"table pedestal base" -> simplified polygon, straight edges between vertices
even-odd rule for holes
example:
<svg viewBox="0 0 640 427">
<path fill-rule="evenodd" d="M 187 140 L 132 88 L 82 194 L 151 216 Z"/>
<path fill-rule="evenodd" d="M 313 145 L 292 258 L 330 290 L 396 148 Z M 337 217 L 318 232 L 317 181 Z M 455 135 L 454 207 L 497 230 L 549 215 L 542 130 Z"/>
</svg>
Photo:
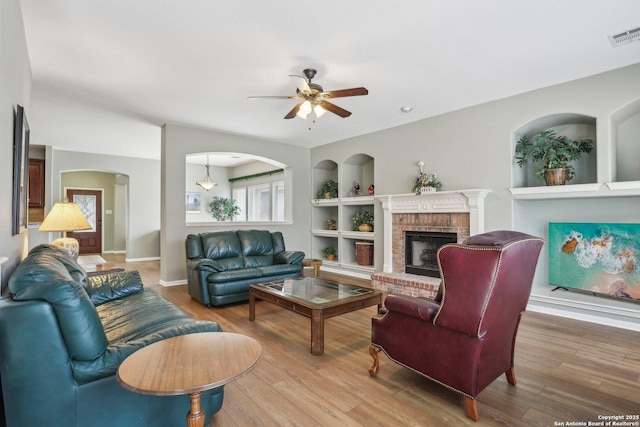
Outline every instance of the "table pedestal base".
<svg viewBox="0 0 640 427">
<path fill-rule="evenodd" d="M 189 394 L 191 404 L 189 413 L 187 415 L 187 427 L 204 427 L 205 417 L 205 413 L 201 406 L 201 396 L 202 392 L 197 392 Z"/>
</svg>

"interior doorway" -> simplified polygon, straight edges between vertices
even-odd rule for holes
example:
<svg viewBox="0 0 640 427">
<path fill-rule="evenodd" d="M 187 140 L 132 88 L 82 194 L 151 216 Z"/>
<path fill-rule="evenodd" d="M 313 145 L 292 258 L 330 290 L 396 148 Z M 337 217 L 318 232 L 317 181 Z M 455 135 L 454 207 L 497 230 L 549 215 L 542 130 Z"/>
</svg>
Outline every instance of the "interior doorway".
<svg viewBox="0 0 640 427">
<path fill-rule="evenodd" d="M 73 232 L 68 232 L 67 235 L 78 240 L 79 244 L 79 253 L 82 254 L 102 253 L 102 238 L 103 232 L 102 209 L 103 190 L 77 189 L 67 188 L 65 197 L 77 204 L 91 225 L 93 229 Z"/>
</svg>

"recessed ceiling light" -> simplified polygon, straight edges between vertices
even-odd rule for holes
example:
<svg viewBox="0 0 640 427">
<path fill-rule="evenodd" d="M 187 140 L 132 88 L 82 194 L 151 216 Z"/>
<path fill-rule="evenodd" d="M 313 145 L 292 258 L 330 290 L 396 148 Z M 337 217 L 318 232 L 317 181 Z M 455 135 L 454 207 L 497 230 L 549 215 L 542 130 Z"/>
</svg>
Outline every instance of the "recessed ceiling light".
<svg viewBox="0 0 640 427">
<path fill-rule="evenodd" d="M 405 113 L 410 113 L 413 109 L 413 107 L 409 106 L 404 106 L 400 108 L 401 111 Z"/>
</svg>

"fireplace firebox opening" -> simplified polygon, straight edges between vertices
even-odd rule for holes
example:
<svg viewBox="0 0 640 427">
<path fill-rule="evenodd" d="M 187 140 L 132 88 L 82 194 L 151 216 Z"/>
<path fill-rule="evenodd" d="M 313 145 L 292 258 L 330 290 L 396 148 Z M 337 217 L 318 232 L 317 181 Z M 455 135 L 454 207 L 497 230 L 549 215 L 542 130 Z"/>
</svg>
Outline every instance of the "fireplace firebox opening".
<svg viewBox="0 0 640 427">
<path fill-rule="evenodd" d="M 457 233 L 413 231 L 405 231 L 405 272 L 407 273 L 440 278 L 440 275 L 437 263 L 437 250 L 444 244 L 457 242 Z"/>
</svg>

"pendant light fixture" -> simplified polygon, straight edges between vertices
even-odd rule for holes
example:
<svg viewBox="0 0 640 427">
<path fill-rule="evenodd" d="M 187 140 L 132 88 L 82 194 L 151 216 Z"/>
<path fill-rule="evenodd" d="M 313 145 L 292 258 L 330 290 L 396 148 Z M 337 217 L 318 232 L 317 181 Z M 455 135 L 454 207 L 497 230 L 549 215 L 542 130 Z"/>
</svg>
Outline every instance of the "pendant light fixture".
<svg viewBox="0 0 640 427">
<path fill-rule="evenodd" d="M 218 183 L 211 180 L 210 173 L 209 154 L 207 154 L 206 175 L 201 181 L 197 181 L 196 184 L 208 191 L 213 187 L 218 185 Z"/>
</svg>

